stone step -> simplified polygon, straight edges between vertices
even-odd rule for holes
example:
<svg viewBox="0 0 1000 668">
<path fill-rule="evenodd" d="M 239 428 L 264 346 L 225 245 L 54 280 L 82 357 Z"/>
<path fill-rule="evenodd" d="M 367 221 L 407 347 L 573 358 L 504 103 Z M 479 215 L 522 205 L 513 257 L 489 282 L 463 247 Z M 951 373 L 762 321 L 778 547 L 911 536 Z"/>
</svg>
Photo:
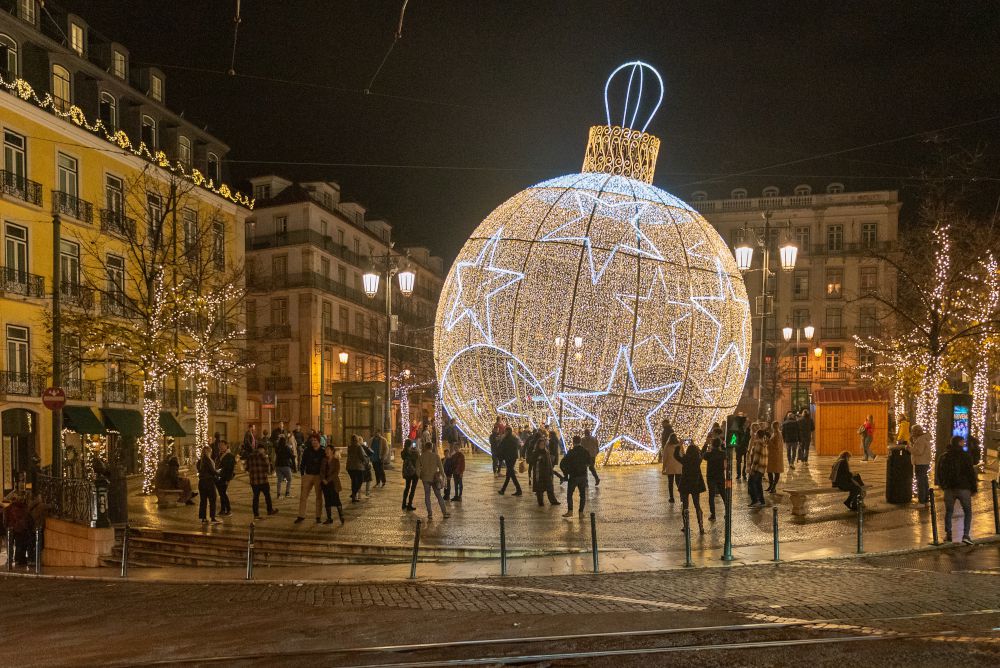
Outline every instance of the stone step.
<svg viewBox="0 0 1000 668">
<path fill-rule="evenodd" d="M 159 556 L 170 555 L 175 560 L 171 563 L 182 563 L 185 559 L 189 560 L 188 565 L 213 565 L 210 563 L 197 563 L 201 561 L 217 561 L 226 563 L 220 565 L 236 565 L 245 564 L 247 549 L 245 542 L 242 546 L 221 546 L 206 542 L 161 540 L 143 537 L 132 537 L 129 544 L 131 564 L 132 554 L 141 559 L 154 555 Z M 355 563 L 360 559 L 355 555 L 343 555 L 332 552 L 324 553 L 265 543 L 255 543 L 255 563 L 276 565 L 327 564 Z M 365 563 L 399 563 L 409 560 L 410 555 L 372 555 L 364 558 Z"/>
</svg>

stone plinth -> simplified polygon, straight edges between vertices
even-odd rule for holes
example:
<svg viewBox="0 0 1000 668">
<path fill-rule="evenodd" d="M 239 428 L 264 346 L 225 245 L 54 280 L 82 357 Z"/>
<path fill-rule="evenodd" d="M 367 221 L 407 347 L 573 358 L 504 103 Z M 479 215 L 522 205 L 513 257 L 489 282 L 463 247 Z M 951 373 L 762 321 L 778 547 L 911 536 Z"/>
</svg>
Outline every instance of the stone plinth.
<svg viewBox="0 0 1000 668">
<path fill-rule="evenodd" d="M 43 566 L 54 566 L 99 567 L 101 558 L 111 555 L 115 539 L 114 528 L 94 528 L 53 518 L 46 519 L 43 555 Z"/>
</svg>

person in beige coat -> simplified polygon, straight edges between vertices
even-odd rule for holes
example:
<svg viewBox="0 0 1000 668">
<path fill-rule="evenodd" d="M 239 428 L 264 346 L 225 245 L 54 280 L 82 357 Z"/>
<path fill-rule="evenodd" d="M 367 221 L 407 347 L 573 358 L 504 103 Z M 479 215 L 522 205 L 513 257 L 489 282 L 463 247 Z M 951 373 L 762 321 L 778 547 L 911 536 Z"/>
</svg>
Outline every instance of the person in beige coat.
<svg viewBox="0 0 1000 668">
<path fill-rule="evenodd" d="M 674 485 L 677 484 L 678 488 L 678 494 L 680 494 L 680 476 L 683 471 L 683 467 L 681 463 L 674 455 L 677 453 L 683 454 L 682 445 L 676 433 L 671 432 L 668 437 L 663 449 L 664 453 L 663 462 L 663 472 L 667 475 L 669 491 L 669 503 L 675 503 L 674 492 Z"/>
<path fill-rule="evenodd" d="M 928 505 L 930 491 L 928 475 L 932 459 L 930 444 L 930 435 L 919 425 L 913 425 L 911 431 L 911 439 L 907 447 L 910 451 L 916 479 L 918 503 Z"/>
<path fill-rule="evenodd" d="M 771 425 L 771 433 L 767 445 L 768 449 L 767 470 L 769 485 L 766 491 L 770 493 L 776 492 L 776 487 L 785 468 L 783 450 L 784 452 L 784 444 L 781 433 L 781 423 L 775 420 Z"/>
<path fill-rule="evenodd" d="M 424 487 L 425 504 L 427 511 L 428 521 L 433 519 L 432 509 L 430 497 L 432 490 L 437 500 L 444 518 L 449 518 L 441 493 L 441 489 L 444 479 L 444 473 L 441 459 L 435 451 L 432 441 L 423 442 L 421 453 L 417 462 L 418 476 Z"/>
</svg>

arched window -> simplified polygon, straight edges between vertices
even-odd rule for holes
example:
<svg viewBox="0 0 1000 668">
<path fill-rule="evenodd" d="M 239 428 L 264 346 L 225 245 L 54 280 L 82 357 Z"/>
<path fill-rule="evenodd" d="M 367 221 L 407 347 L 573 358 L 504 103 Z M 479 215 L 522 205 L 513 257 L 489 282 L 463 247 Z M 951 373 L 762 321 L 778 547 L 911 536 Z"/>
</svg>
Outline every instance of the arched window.
<svg viewBox="0 0 1000 668">
<path fill-rule="evenodd" d="M 206 166 L 207 176 L 213 180 L 217 186 L 220 179 L 219 159 L 216 154 L 211 152 L 207 154 L 207 161 Z"/>
<path fill-rule="evenodd" d="M 829 194 L 838 194 L 844 192 L 844 185 L 841 183 L 835 182 L 827 185 L 826 192 Z"/>
<path fill-rule="evenodd" d="M 731 191 L 730 196 L 733 199 L 743 199 L 747 197 L 747 190 L 744 188 L 736 188 Z"/>
<path fill-rule="evenodd" d="M 803 184 L 795 187 L 794 192 L 796 196 L 807 196 L 811 195 L 811 186 Z"/>
<path fill-rule="evenodd" d="M 190 168 L 192 160 L 192 145 L 190 139 L 183 135 L 178 138 L 178 161 L 186 168 Z"/>
<path fill-rule="evenodd" d="M 764 188 L 762 192 L 762 197 L 778 197 L 780 193 L 779 188 L 774 186 L 770 186 Z"/>
<path fill-rule="evenodd" d="M 692 193 L 692 197 L 693 201 L 705 201 L 707 198 L 707 193 L 704 191 L 696 191 Z"/>
<path fill-rule="evenodd" d="M 52 67 L 52 96 L 57 110 L 67 112 L 72 104 L 70 72 L 60 65 L 54 64 Z"/>
<path fill-rule="evenodd" d="M 154 119 L 147 115 L 143 115 L 141 121 L 141 140 L 151 152 L 157 148 L 157 136 L 156 123 Z"/>
<path fill-rule="evenodd" d="M 18 74 L 17 61 L 18 52 L 16 42 L 10 37 L 4 34 L 0 34 L 0 74 L 9 82 L 16 78 Z"/>
<path fill-rule="evenodd" d="M 99 117 L 103 124 L 109 131 L 114 132 L 117 128 L 117 106 L 115 97 L 111 93 L 105 92 L 101 92 L 99 102 Z"/>
</svg>

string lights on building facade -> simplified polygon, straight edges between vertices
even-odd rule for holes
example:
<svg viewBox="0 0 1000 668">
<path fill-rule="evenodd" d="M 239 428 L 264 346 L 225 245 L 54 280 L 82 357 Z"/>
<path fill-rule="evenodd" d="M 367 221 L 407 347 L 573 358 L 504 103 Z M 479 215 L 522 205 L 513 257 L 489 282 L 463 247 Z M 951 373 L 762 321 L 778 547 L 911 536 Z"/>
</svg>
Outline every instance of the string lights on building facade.
<svg viewBox="0 0 1000 668">
<path fill-rule="evenodd" d="M 654 90 L 653 113 L 662 99 L 662 80 L 651 66 L 634 61 L 614 70 L 605 88 L 607 124 L 591 130 L 582 173 L 564 176 L 537 184 L 511 197 L 484 220 L 462 249 L 445 283 L 436 317 L 435 360 L 443 406 L 473 443 L 487 451 L 489 433 L 498 414 L 517 426 L 547 424 L 559 428 L 565 441 L 590 426 L 605 452 L 605 463 L 645 463 L 656 458 L 662 421 L 669 420 L 681 437 L 701 437 L 716 420 L 734 410 L 746 379 L 751 343 L 751 321 L 745 286 L 730 250 L 712 226 L 686 203 L 651 184 L 659 141 L 644 132 L 650 120 L 638 118 L 644 94 Z M 627 89 L 621 127 L 613 123 L 608 99 L 612 88 Z"/>
</svg>

